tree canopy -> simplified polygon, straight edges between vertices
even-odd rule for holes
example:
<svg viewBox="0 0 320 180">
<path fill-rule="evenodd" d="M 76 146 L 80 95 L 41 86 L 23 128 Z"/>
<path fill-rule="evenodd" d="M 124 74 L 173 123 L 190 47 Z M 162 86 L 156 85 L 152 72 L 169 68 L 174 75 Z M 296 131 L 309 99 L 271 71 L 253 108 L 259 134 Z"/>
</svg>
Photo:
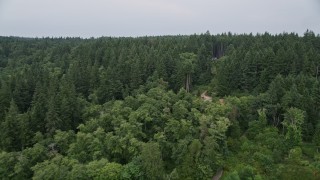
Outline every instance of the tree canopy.
<svg viewBox="0 0 320 180">
<path fill-rule="evenodd" d="M 260 34 L 226 34 L 210 35 L 210 33 L 186 36 L 162 36 L 130 38 L 116 38 L 106 37 L 86 39 L 76 38 L 34 38 L 0 37 L 0 179 L 211 179 L 216 175 L 222 174 L 222 179 L 320 179 L 320 76 L 320 36 L 308 31 L 302 36 L 292 33 L 272 35 L 268 33 Z M 204 101 L 200 96 L 204 91 L 211 101 Z"/>
</svg>

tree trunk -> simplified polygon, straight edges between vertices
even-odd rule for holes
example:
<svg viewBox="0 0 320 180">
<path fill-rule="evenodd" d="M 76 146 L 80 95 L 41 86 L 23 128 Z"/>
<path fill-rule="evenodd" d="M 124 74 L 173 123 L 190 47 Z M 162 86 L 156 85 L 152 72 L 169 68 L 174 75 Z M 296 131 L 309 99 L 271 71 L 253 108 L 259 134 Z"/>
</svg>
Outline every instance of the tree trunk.
<svg viewBox="0 0 320 180">
<path fill-rule="evenodd" d="M 190 74 L 188 74 L 188 92 L 190 92 Z"/>
<path fill-rule="evenodd" d="M 188 93 L 190 89 L 190 74 L 187 74 L 186 79 L 186 81 L 185 88 Z"/>
<path fill-rule="evenodd" d="M 317 66 L 316 77 L 316 79 L 318 79 L 319 67 L 320 66 Z"/>
</svg>

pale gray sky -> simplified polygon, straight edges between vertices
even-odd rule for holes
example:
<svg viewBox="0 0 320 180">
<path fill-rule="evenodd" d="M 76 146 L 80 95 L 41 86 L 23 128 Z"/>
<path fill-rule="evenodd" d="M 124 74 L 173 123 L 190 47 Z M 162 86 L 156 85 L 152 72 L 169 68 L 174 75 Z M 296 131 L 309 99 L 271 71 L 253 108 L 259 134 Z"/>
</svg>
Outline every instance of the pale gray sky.
<svg viewBox="0 0 320 180">
<path fill-rule="evenodd" d="M 295 32 L 302 34 L 308 29 L 313 30 L 316 34 L 320 33 L 320 0 L 0 0 L 0 36 L 23 36 L 27 37 L 60 36 L 92 37 L 107 36 L 133 36 L 156 35 L 169 35 L 203 33 L 208 30 L 213 34 L 225 32 L 241 33 L 260 32 L 280 33 L 284 32 Z"/>
</svg>

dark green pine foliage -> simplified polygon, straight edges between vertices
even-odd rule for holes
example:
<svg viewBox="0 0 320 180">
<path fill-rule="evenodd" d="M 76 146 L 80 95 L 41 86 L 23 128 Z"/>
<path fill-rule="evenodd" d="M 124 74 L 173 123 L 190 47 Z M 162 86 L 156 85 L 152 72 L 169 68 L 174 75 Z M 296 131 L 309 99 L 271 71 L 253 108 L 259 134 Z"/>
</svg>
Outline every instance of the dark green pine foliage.
<svg viewBox="0 0 320 180">
<path fill-rule="evenodd" d="M 0 92 L 0 122 L 2 122 L 3 121 L 5 117 L 5 113 L 6 113 L 10 105 L 11 93 L 11 92 L 10 88 L 9 88 L 7 83 L 5 81 L 1 81 Z"/>
<path fill-rule="evenodd" d="M 313 85 L 312 90 L 312 98 L 314 105 L 314 107 L 316 111 L 319 110 L 320 110 L 320 83 L 318 79 Z"/>
<path fill-rule="evenodd" d="M 267 97 L 264 99 L 265 103 L 265 108 L 266 106 L 268 116 L 272 119 L 272 124 L 278 126 L 280 122 L 282 114 L 283 114 L 283 109 L 280 104 L 280 101 L 283 96 L 285 92 L 284 85 L 284 81 L 282 76 L 280 75 L 279 75 L 270 83 L 269 88 L 267 91 Z"/>
<path fill-rule="evenodd" d="M 67 74 L 68 78 L 72 80 L 74 83 L 77 92 L 82 94 L 82 95 L 86 97 L 89 95 L 90 85 L 90 69 L 93 63 L 90 62 L 90 51 L 88 47 L 85 47 L 88 45 L 81 45 L 76 49 L 72 55 L 74 58 L 72 62 L 70 63 Z"/>
<path fill-rule="evenodd" d="M 2 149 L 6 150 L 7 151 L 15 151 L 19 149 L 21 144 L 20 140 L 19 131 L 17 127 L 19 126 L 19 112 L 18 108 L 13 99 L 12 99 L 10 103 L 10 106 L 7 113 L 6 114 L 5 119 L 2 123 L 1 121 L 1 145 Z"/>
<path fill-rule="evenodd" d="M 259 53 L 258 55 L 256 51 L 252 50 L 248 52 L 247 52 L 241 64 L 242 74 L 243 72 L 242 79 L 242 83 L 241 88 L 246 91 L 251 91 L 258 85 L 259 81 L 259 76 L 258 72 L 259 72 L 258 66 L 260 66 L 259 62 L 258 64 Z"/>
<path fill-rule="evenodd" d="M 29 112 L 27 112 L 23 114 L 19 114 L 18 121 L 19 121 L 17 126 L 19 134 L 20 144 L 20 149 L 23 150 L 28 147 L 33 143 L 32 140 L 33 134 L 31 122 L 31 117 Z"/>
<path fill-rule="evenodd" d="M 312 118 L 313 125 L 316 127 L 315 137 L 319 136 L 319 132 L 320 116 L 320 82 L 318 80 L 313 84 L 312 91 L 312 104 L 314 104 L 310 107 L 311 109 L 310 118 Z"/>
<path fill-rule="evenodd" d="M 97 94 L 99 102 L 100 103 L 102 104 L 110 100 L 115 99 L 119 99 L 123 98 L 122 91 L 123 93 L 123 86 L 120 80 L 119 75 L 120 77 L 118 70 L 117 72 L 117 68 L 110 68 L 110 67 L 105 70 L 106 69 L 102 68 L 100 70 L 101 72 L 100 83 L 101 81 L 100 86 L 97 90 Z"/>
<path fill-rule="evenodd" d="M 44 121 L 45 123 L 45 132 L 48 136 L 52 136 L 56 130 L 58 130 L 62 128 L 63 127 L 63 123 L 59 115 L 60 115 L 60 110 L 59 103 L 60 99 L 59 99 L 57 94 L 58 90 L 58 83 L 56 79 L 55 78 L 51 79 L 51 80 L 49 89 L 48 94 L 50 98 L 48 99 L 47 106 L 47 112 L 46 112 Z"/>
<path fill-rule="evenodd" d="M 136 56 L 135 56 L 129 61 L 131 65 L 130 74 L 130 89 L 133 90 L 138 88 L 142 83 L 142 76 L 141 67 L 141 63 L 138 57 Z"/>
<path fill-rule="evenodd" d="M 195 68 L 195 72 L 193 78 L 197 85 L 198 84 L 204 84 L 209 83 L 212 77 L 211 75 L 211 71 L 212 63 L 211 65 L 212 58 L 211 45 L 206 46 L 203 44 L 197 53 L 197 60 Z"/>
<path fill-rule="evenodd" d="M 45 133 L 45 121 L 46 113 L 48 109 L 48 94 L 47 90 L 46 85 L 40 84 L 42 83 L 37 83 L 37 84 L 33 98 L 32 102 L 32 106 L 30 111 L 30 115 L 32 120 L 31 125 L 33 132 L 38 132 Z"/>
<path fill-rule="evenodd" d="M 30 79 L 28 77 L 25 73 L 18 78 L 13 92 L 13 97 L 18 107 L 21 112 L 25 112 L 30 108 L 33 95 L 33 91 L 32 82 L 28 80 Z M 22 78 L 21 76 L 25 76 L 27 77 Z"/>
<path fill-rule="evenodd" d="M 45 127 L 46 133 L 50 136 L 52 136 L 56 130 L 63 128 L 62 123 L 62 121 L 59 116 L 59 111 L 57 103 L 56 97 L 51 97 L 48 103 L 48 111 L 46 112 L 46 116 L 44 120 L 45 122 Z"/>
<path fill-rule="evenodd" d="M 58 102 L 57 102 L 59 106 L 58 110 L 59 112 L 59 121 L 61 121 L 61 126 L 62 130 L 70 130 L 68 129 L 76 130 L 77 126 L 81 123 L 80 118 L 80 105 L 79 105 L 76 92 L 75 87 L 72 82 L 72 81 L 68 80 L 64 77 L 61 81 L 59 92 L 56 98 L 60 101 Z M 52 110 L 54 109 L 50 109 L 48 110 Z"/>
<path fill-rule="evenodd" d="M 320 123 L 316 126 L 315 131 L 313 138 L 313 142 L 317 149 L 317 153 L 318 152 L 320 151 Z"/>
</svg>

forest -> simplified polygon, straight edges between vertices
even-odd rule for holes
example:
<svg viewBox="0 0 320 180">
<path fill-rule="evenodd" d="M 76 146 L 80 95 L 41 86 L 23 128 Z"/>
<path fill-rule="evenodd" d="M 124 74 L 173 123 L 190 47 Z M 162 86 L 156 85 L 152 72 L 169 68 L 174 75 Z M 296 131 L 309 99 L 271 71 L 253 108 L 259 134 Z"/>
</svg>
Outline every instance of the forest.
<svg viewBox="0 0 320 180">
<path fill-rule="evenodd" d="M 290 33 L 272 34 L 239 34 L 225 33 L 212 35 L 208 32 L 202 34 L 166 36 L 78 38 L 42 38 L 0 37 L 0 179 L 53 179 L 87 180 L 92 179 L 111 180 L 120 179 L 153 180 L 168 179 L 172 180 L 213 179 L 232 180 L 249 179 L 253 180 L 270 179 L 320 179 L 320 35 L 308 30 L 303 34 Z"/>
</svg>

